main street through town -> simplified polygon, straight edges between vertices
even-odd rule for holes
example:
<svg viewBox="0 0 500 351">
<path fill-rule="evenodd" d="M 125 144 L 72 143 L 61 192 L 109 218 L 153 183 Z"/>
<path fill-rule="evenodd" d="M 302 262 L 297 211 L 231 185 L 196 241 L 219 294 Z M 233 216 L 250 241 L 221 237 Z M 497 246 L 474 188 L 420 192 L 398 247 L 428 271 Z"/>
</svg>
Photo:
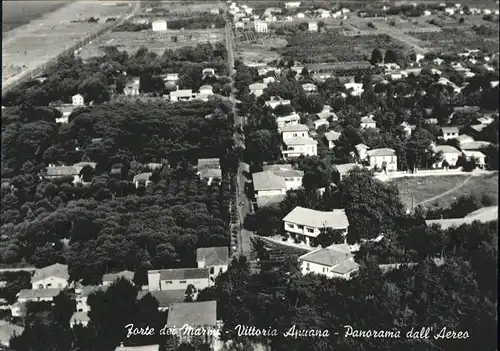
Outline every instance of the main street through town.
<svg viewBox="0 0 500 351">
<path fill-rule="evenodd" d="M 246 178 L 243 173 L 245 167 L 244 163 L 240 162 L 237 174 L 237 186 L 236 199 L 238 211 L 238 215 L 239 231 L 236 239 L 237 253 L 247 255 L 252 251 L 251 240 L 252 232 L 244 229 L 243 224 L 246 215 L 250 210 L 250 204 L 244 192 Z M 231 93 L 230 98 L 233 108 L 233 114 L 235 130 L 234 139 L 236 148 L 244 148 L 245 147 L 243 134 L 239 132 L 242 128 L 243 124 L 243 118 L 238 114 L 236 94 L 236 88 L 234 84 L 234 77 L 235 73 L 234 66 L 235 59 L 234 55 L 235 51 L 235 45 L 233 32 L 231 22 L 227 20 L 225 29 L 226 45 L 228 53 L 228 66 L 231 82 Z"/>
</svg>

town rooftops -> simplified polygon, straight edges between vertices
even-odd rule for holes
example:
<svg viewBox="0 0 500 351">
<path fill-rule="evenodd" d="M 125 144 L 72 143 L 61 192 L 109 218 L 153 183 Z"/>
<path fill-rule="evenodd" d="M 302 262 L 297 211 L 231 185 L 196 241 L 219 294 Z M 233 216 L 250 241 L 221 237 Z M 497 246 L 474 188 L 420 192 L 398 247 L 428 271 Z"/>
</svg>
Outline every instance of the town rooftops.
<svg viewBox="0 0 500 351">
<path fill-rule="evenodd" d="M 454 134 L 454 133 L 458 134 L 459 132 L 459 128 L 455 126 L 452 126 L 448 127 L 441 127 L 441 130 L 443 134 Z"/>
<path fill-rule="evenodd" d="M 199 171 L 200 178 L 220 178 L 222 177 L 222 173 L 221 169 L 209 168 L 204 168 Z"/>
<path fill-rule="evenodd" d="M 86 297 L 98 291 L 107 289 L 105 288 L 107 287 L 99 286 L 83 286 L 79 294 L 82 297 Z"/>
<path fill-rule="evenodd" d="M 69 279 L 68 266 L 60 263 L 58 263 L 39 269 L 37 269 L 32 277 L 31 282 L 33 283 L 49 277 L 55 277 L 68 280 Z"/>
<path fill-rule="evenodd" d="M 123 278 L 127 280 L 132 281 L 134 277 L 134 272 L 133 272 L 126 270 L 124 271 L 123 271 L 115 273 L 104 274 L 102 278 L 102 281 L 105 282 L 114 281 L 118 279 Z"/>
<path fill-rule="evenodd" d="M 79 175 L 81 168 L 73 166 L 48 166 L 46 169 L 46 175 L 50 177 L 53 176 L 72 176 Z"/>
<path fill-rule="evenodd" d="M 88 166 L 94 169 L 96 168 L 97 163 L 95 162 L 78 162 L 80 163 L 76 163 L 72 166 L 82 168 Z"/>
<path fill-rule="evenodd" d="M 217 301 L 206 301 L 204 302 L 175 303 L 170 306 L 167 321 L 167 327 L 179 328 L 186 324 L 192 327 L 197 326 L 208 326 L 215 327 L 217 324 Z"/>
<path fill-rule="evenodd" d="M 482 152 L 474 150 L 464 150 L 463 153 L 466 157 L 486 158 L 486 157 Z"/>
<path fill-rule="evenodd" d="M 228 247 L 208 247 L 204 248 L 197 248 L 197 262 L 205 261 L 205 267 L 224 265 L 227 265 L 229 262 L 229 251 Z"/>
<path fill-rule="evenodd" d="M 298 124 L 296 125 L 287 125 L 281 128 L 281 132 L 296 132 L 309 131 L 309 129 L 306 125 L 302 124 Z"/>
<path fill-rule="evenodd" d="M 470 128 L 471 128 L 477 132 L 481 132 L 483 129 L 487 127 L 487 125 L 483 124 L 478 124 L 474 125 L 471 125 Z"/>
<path fill-rule="evenodd" d="M 209 278 L 209 268 L 180 268 L 178 269 L 167 269 L 151 271 L 148 271 L 148 275 L 149 273 L 160 272 L 160 280 L 177 280 L 194 279 L 198 279 Z"/>
<path fill-rule="evenodd" d="M 371 157 L 378 156 L 395 156 L 396 154 L 395 150 L 394 149 L 386 148 L 380 148 L 378 149 L 374 149 L 367 151 L 367 155 Z"/>
<path fill-rule="evenodd" d="M 141 299 L 148 294 L 151 294 L 158 302 L 160 308 L 168 308 L 171 304 L 176 303 L 183 302 L 185 298 L 186 294 L 185 289 L 180 290 L 175 290 L 153 291 L 139 291 L 137 295 L 137 300 Z"/>
<path fill-rule="evenodd" d="M 434 150 L 436 152 L 442 151 L 444 153 L 442 154 L 460 153 L 455 147 L 448 145 L 439 145 L 435 147 Z"/>
<path fill-rule="evenodd" d="M 465 142 L 460 144 L 460 148 L 463 150 L 478 150 L 484 147 L 487 147 L 492 144 L 491 143 L 486 141 L 474 141 L 470 142 Z"/>
<path fill-rule="evenodd" d="M 457 136 L 457 140 L 461 143 L 473 142 L 474 140 L 471 136 L 464 134 Z"/>
<path fill-rule="evenodd" d="M 254 190 L 256 191 L 275 190 L 282 189 L 286 189 L 286 182 L 284 178 L 276 175 L 271 171 L 265 171 L 261 172 L 253 173 L 252 175 Z"/>
<path fill-rule="evenodd" d="M 287 146 L 300 145 L 317 145 L 317 141 L 311 138 L 307 137 L 294 137 L 292 138 L 288 138 L 283 141 Z"/>
<path fill-rule="evenodd" d="M 344 210 L 337 209 L 330 211 L 318 211 L 298 206 L 282 219 L 285 222 L 289 222 L 316 228 L 321 228 L 326 227 L 336 229 L 345 229 L 350 225 Z"/>
<path fill-rule="evenodd" d="M 330 131 L 326 133 L 325 132 L 324 137 L 329 141 L 336 141 L 340 138 L 341 134 L 341 133 L 334 131 Z"/>
<path fill-rule="evenodd" d="M 350 273 L 359 269 L 359 265 L 355 262 L 351 260 L 345 260 L 331 268 L 332 272 L 339 274 L 346 274 Z"/>
<path fill-rule="evenodd" d="M 20 291 L 18 295 L 18 299 L 27 299 L 48 298 L 52 298 L 58 295 L 63 290 L 61 289 L 34 289 L 36 290 L 28 289 L 24 289 Z"/>
<path fill-rule="evenodd" d="M 199 91 L 205 90 L 209 90 L 212 91 L 213 89 L 214 88 L 210 85 L 202 85 L 199 89 Z"/>
</svg>

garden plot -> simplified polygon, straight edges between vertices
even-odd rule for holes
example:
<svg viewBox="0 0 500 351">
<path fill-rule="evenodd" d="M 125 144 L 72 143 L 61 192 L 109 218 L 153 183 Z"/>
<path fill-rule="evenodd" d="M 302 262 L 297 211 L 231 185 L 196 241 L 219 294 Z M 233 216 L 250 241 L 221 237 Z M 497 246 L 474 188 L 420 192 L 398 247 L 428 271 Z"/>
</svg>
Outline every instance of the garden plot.
<svg viewBox="0 0 500 351">
<path fill-rule="evenodd" d="M 492 37 L 488 35 L 482 35 L 477 33 L 471 29 L 444 28 L 441 32 L 433 33 L 415 33 L 411 35 L 417 38 L 426 47 L 431 48 L 434 50 L 445 52 L 462 52 L 466 49 L 481 49 L 493 53 L 498 52 L 499 41 L 498 36 Z"/>
<path fill-rule="evenodd" d="M 148 30 L 137 32 L 113 32 L 101 37 L 100 39 L 83 48 L 80 55 L 83 59 L 95 56 L 102 56 L 105 52 L 105 48 L 110 47 L 115 47 L 121 51 L 125 50 L 129 53 L 135 53 L 140 47 L 146 47 L 149 51 L 154 52 L 160 55 L 167 49 L 176 49 L 185 46 L 194 46 L 199 43 L 215 43 L 224 41 L 224 29 L 208 29 L 206 30 L 186 30 L 182 31 L 174 30 L 168 30 L 164 32 L 155 32 Z"/>
</svg>

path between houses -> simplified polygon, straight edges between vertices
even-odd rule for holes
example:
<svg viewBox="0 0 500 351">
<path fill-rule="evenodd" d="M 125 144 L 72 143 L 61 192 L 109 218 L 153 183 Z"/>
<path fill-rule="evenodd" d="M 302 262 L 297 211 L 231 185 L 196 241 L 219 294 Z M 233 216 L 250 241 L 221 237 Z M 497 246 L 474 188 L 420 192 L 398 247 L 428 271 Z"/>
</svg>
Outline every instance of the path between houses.
<svg viewBox="0 0 500 351">
<path fill-rule="evenodd" d="M 417 205 L 422 205 L 436 200 L 453 192 L 459 189 L 465 185 L 473 176 L 474 175 L 470 175 L 464 182 L 438 195 L 427 199 L 416 204 Z"/>
</svg>

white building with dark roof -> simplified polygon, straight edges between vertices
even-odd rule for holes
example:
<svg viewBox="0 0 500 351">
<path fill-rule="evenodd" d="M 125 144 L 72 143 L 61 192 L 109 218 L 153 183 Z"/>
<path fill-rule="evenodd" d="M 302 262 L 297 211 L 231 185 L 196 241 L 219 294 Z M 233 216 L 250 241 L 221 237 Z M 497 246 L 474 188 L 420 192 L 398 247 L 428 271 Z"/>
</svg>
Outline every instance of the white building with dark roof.
<svg viewBox="0 0 500 351">
<path fill-rule="evenodd" d="M 288 190 L 299 189 L 302 185 L 303 172 L 298 170 L 293 169 L 291 165 L 269 165 L 264 167 L 264 171 L 252 174 L 253 185 L 258 206 L 274 202 L 278 202 L 282 200 Z"/>
<path fill-rule="evenodd" d="M 321 248 L 305 254 L 298 258 L 302 274 L 314 274 L 323 275 L 329 278 L 333 278 L 350 279 L 353 273 L 358 272 L 359 266 L 354 260 L 354 256 L 351 252 L 349 247 L 346 243 L 340 245 L 335 245 L 325 248 Z"/>
<path fill-rule="evenodd" d="M 291 101 L 287 99 L 283 99 L 280 97 L 278 97 L 274 96 L 269 98 L 271 99 L 265 102 L 265 106 L 270 108 L 274 110 L 277 107 L 283 105 L 283 106 L 290 105 L 291 103 Z"/>
<path fill-rule="evenodd" d="M 459 134 L 459 128 L 455 126 L 450 126 L 452 127 L 441 127 L 441 132 L 438 138 L 442 140 L 447 140 L 454 139 L 458 138 Z"/>
<path fill-rule="evenodd" d="M 221 274 L 227 271 L 229 264 L 229 251 L 228 247 L 207 247 L 203 248 L 197 248 L 197 262 L 198 268 L 210 268 L 210 278 L 214 283 L 216 277 Z"/>
<path fill-rule="evenodd" d="M 75 106 L 84 106 L 85 102 L 84 103 L 84 98 L 81 94 L 77 94 L 72 96 L 72 105 Z"/>
<path fill-rule="evenodd" d="M 317 156 L 317 141 L 309 137 L 308 132 L 309 128 L 305 125 L 300 124 L 298 125 L 292 125 L 284 126 L 281 130 L 283 140 L 282 153 L 283 157 L 286 159 L 298 157 L 301 155 L 312 156 Z"/>
<path fill-rule="evenodd" d="M 442 152 L 442 154 L 443 158 L 439 161 L 438 161 L 433 164 L 433 168 L 441 168 L 444 166 L 443 163 L 445 160 L 448 165 L 448 167 L 452 167 L 455 166 L 461 153 L 459 150 L 452 146 L 448 145 L 438 145 L 433 148 L 433 152 L 436 154 Z"/>
<path fill-rule="evenodd" d="M 341 231 L 342 235 L 347 235 L 347 231 L 349 226 L 349 222 L 344 210 L 337 209 L 330 211 L 319 211 L 305 208 L 298 206 L 287 215 L 283 219 L 285 231 L 298 240 L 307 244 L 310 245 L 310 241 L 316 239 L 321 232 L 328 229 Z"/>
<path fill-rule="evenodd" d="M 201 290 L 213 285 L 210 279 L 210 268 L 180 268 L 178 269 L 174 269 L 152 270 L 148 271 L 148 283 L 149 291 L 180 290 L 186 290 L 189 285 L 193 285 L 197 290 Z"/>
<path fill-rule="evenodd" d="M 190 101 L 197 98 L 198 97 L 196 93 L 195 93 L 190 89 L 180 89 L 173 91 L 171 91 L 169 95 L 170 99 L 171 102 L 186 101 Z"/>
</svg>

